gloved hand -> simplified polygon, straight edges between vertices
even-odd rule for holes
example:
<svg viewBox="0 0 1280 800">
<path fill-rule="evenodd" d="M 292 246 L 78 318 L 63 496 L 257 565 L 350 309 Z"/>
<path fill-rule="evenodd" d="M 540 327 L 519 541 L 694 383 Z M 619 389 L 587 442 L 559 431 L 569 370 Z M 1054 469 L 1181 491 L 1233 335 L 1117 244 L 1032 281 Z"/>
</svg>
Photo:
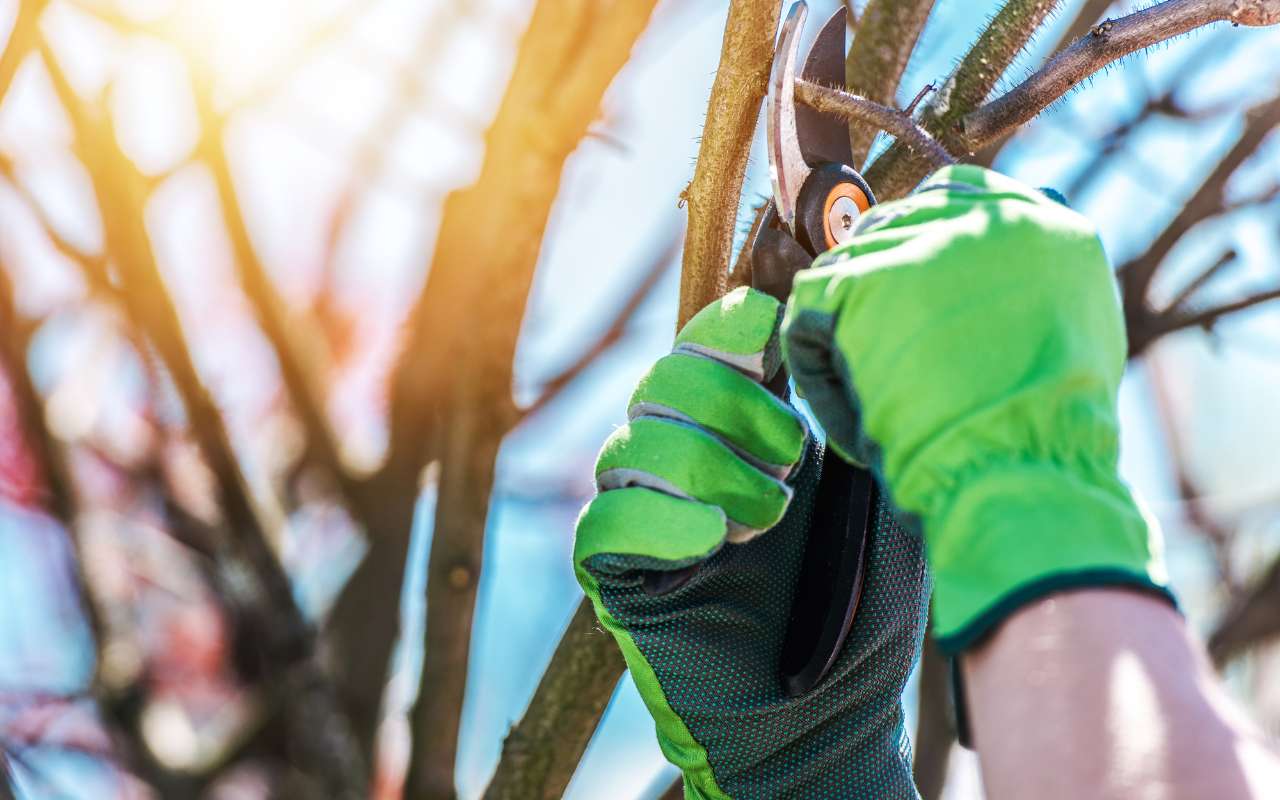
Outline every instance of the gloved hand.
<svg viewBox="0 0 1280 800">
<path fill-rule="evenodd" d="M 784 327 L 784 352 L 798 387 L 840 454 L 872 468 L 896 505 L 923 531 L 934 582 L 934 631 L 944 652 L 964 649 L 1019 607 L 1050 592 L 1072 587 L 1128 586 L 1169 597 L 1158 537 L 1118 476 L 1117 394 L 1126 356 L 1125 330 L 1111 269 L 1091 223 L 1075 212 L 1010 178 L 970 165 L 939 170 L 913 197 L 876 207 L 862 217 L 852 242 L 823 256 L 796 279 Z"/>
<path fill-rule="evenodd" d="M 845 647 L 827 677 L 810 693 L 792 699 L 783 692 L 778 666 L 822 464 L 822 448 L 810 440 L 797 413 L 761 386 L 777 370 L 780 305 L 765 294 L 740 288 L 700 312 L 679 334 L 674 352 L 658 361 L 630 399 L 629 421 L 605 443 L 595 471 L 600 492 L 579 518 L 574 555 L 576 573 L 603 626 L 615 637 L 656 725 L 661 750 L 684 773 L 686 798 L 915 798 L 900 697 L 922 637 L 928 593 L 920 541 L 902 530 L 883 504 L 876 511 L 861 603 Z M 645 576 L 699 565 L 688 582 L 660 596 L 646 591 Z"/>
</svg>

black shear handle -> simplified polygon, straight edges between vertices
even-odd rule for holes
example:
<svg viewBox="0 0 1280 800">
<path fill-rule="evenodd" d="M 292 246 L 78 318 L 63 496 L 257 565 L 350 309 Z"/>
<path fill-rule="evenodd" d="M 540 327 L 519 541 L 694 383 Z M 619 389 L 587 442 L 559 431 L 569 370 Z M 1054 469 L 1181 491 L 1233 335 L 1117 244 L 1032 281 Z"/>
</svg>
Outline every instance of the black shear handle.
<svg viewBox="0 0 1280 800">
<path fill-rule="evenodd" d="M 862 593 L 869 539 L 877 497 L 877 486 L 869 472 L 845 462 L 828 451 L 824 455 L 811 522 L 779 664 L 780 681 L 787 696 L 797 696 L 812 690 L 821 682 L 835 662 L 850 631 Z M 779 225 L 771 206 L 761 221 L 751 253 L 752 286 L 786 303 L 796 273 L 810 264 L 813 257 Z M 783 367 L 767 386 L 779 397 L 786 399 L 788 375 Z"/>
</svg>

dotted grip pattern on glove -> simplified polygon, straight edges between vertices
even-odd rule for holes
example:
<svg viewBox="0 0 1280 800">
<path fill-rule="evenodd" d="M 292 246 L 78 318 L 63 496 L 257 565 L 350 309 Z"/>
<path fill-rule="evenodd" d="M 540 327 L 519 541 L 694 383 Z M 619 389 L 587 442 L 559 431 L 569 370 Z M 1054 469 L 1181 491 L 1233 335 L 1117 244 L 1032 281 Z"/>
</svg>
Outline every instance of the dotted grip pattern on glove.
<svg viewBox="0 0 1280 800">
<path fill-rule="evenodd" d="M 635 645 L 619 640 L 630 659 L 641 656 L 660 688 L 660 696 L 641 690 L 658 723 L 659 740 L 671 761 L 685 766 L 687 798 L 916 798 L 900 696 L 920 650 L 930 589 L 921 540 L 903 529 L 883 501 L 876 510 L 862 601 L 852 630 L 830 674 L 810 693 L 792 699 L 784 693 L 777 668 L 806 540 L 810 523 L 822 460 L 821 449 L 811 444 L 803 466 L 794 477 L 795 496 L 781 523 L 749 543 L 722 547 L 702 564 L 691 581 L 668 595 L 652 597 L 641 586 L 643 558 L 609 554 L 592 555 L 583 565 L 598 584 L 598 602 L 611 618 L 605 624 L 618 635 L 620 627 Z M 690 748 L 675 743 L 663 724 L 672 711 L 705 754 L 705 763 L 689 770 Z"/>
</svg>

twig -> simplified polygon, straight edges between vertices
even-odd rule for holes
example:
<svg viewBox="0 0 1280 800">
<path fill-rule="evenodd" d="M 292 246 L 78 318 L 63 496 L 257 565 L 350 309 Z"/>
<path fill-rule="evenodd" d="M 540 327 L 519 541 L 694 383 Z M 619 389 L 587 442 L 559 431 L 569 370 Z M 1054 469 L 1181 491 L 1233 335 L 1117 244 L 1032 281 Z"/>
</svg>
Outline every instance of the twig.
<svg viewBox="0 0 1280 800">
<path fill-rule="evenodd" d="M 1167 304 L 1168 311 L 1179 311 L 1185 309 L 1186 304 L 1195 293 L 1216 276 L 1226 267 L 1236 261 L 1238 253 L 1232 248 L 1227 250 L 1211 265 L 1203 270 L 1183 287 Z"/>
<path fill-rule="evenodd" d="M 935 139 L 906 113 L 858 96 L 802 79 L 796 79 L 796 96 L 797 100 L 820 111 L 840 116 L 848 120 L 862 122 L 888 132 L 922 158 L 933 168 L 954 164 L 957 160 Z"/>
<path fill-rule="evenodd" d="M 689 208 L 688 232 L 682 263 L 678 327 L 725 291 L 746 165 L 762 100 L 766 93 L 781 0 L 731 0 L 716 77 L 713 85 L 693 178 L 681 196 Z"/>
<path fill-rule="evenodd" d="M 1082 36 L 1098 22 L 1102 16 L 1113 4 L 1115 0 L 1085 0 L 1065 28 L 1057 41 L 1049 51 L 1050 57 L 1055 55 L 1070 43 Z M 1001 137 L 979 150 L 969 162 L 990 168 L 1008 143 L 1018 132 L 1018 128 L 1007 132 Z M 1067 191 L 1065 196 L 1072 198 L 1076 196 L 1075 192 Z"/>
<path fill-rule="evenodd" d="M 1277 558 L 1259 580 L 1223 616 L 1209 638 L 1208 649 L 1213 662 L 1220 667 L 1251 647 L 1280 635 L 1280 614 L 1275 613 L 1280 604 L 1280 558 Z"/>
<path fill-rule="evenodd" d="M 963 117 L 963 131 L 970 149 L 976 149 L 1030 120 L 1086 78 L 1121 57 L 1212 23 L 1225 21 L 1252 26 L 1270 25 L 1280 21 L 1280 0 L 1168 0 L 1119 19 L 1106 21 L 1096 26 L 1085 36 L 1053 58 L 1029 78 L 1007 93 Z"/>
<path fill-rule="evenodd" d="M 315 354 L 304 349 L 291 331 L 285 304 L 252 243 L 235 184 L 223 139 L 224 129 L 213 112 L 208 83 L 197 79 L 192 87 L 199 116 L 203 124 L 203 133 L 197 153 L 208 166 L 214 179 L 222 220 L 228 235 L 241 288 L 256 316 L 259 326 L 272 349 L 291 403 L 306 434 L 307 453 L 334 483 L 353 515 L 368 530 L 371 517 L 363 487 L 350 473 L 343 461 L 337 440 L 324 407 L 323 381 L 317 373 Z"/>
<path fill-rule="evenodd" d="M 1060 5 L 1061 0 L 1008 0 L 988 25 L 945 83 L 926 103 L 921 118 L 921 124 L 948 152 L 961 156 L 969 154 L 960 121 L 965 115 L 975 109 L 986 99 L 1008 67 L 1048 16 Z M 905 195 L 925 177 L 931 165 L 928 159 L 911 151 L 906 141 L 900 140 L 867 168 L 866 176 L 881 202 Z"/>
<path fill-rule="evenodd" d="M 1120 266 L 1117 271 L 1122 286 L 1127 325 L 1130 330 L 1130 355 L 1140 354 L 1161 332 L 1168 332 L 1169 328 L 1150 307 L 1147 297 L 1148 290 L 1157 271 L 1168 255 L 1185 234 L 1198 224 L 1220 213 L 1225 205 L 1223 199 L 1226 185 L 1235 172 L 1258 148 L 1274 128 L 1280 125 L 1280 98 L 1274 98 L 1258 105 L 1246 112 L 1244 128 L 1239 138 L 1190 196 L 1171 222 L 1162 230 L 1145 252 Z"/>
<path fill-rule="evenodd" d="M 654 288 L 672 265 L 682 243 L 683 226 L 680 226 L 667 244 L 659 248 L 637 282 L 630 290 L 612 317 L 611 323 L 574 362 L 548 381 L 539 395 L 530 405 L 518 412 L 522 421 L 534 416 L 554 401 L 571 384 L 603 355 L 621 341 L 627 329 Z"/>
<path fill-rule="evenodd" d="M 846 58 L 846 87 L 848 92 L 886 106 L 894 106 L 899 84 L 922 31 L 934 7 L 934 0 L 869 0 Z M 850 125 L 850 141 L 854 167 L 865 161 L 878 129 L 863 119 L 863 125 Z M 849 3 L 849 15 L 853 17 L 852 3 Z"/>
<path fill-rule="evenodd" d="M 1157 326 L 1157 335 L 1162 335 L 1182 329 L 1196 327 L 1210 328 L 1221 318 L 1252 307 L 1275 300 L 1280 298 L 1280 287 L 1256 292 L 1239 299 L 1196 312 L 1173 313 L 1163 316 Z"/>
</svg>

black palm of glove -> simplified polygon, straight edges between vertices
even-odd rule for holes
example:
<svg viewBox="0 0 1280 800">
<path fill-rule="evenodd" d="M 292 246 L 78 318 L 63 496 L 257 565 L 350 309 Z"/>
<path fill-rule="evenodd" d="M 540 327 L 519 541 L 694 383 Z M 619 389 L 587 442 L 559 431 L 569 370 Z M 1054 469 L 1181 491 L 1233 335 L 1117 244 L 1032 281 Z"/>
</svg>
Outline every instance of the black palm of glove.
<svg viewBox="0 0 1280 800">
<path fill-rule="evenodd" d="M 575 555 L 578 575 L 604 626 L 616 637 L 655 723 L 663 753 L 684 772 L 687 798 L 916 798 L 900 698 L 922 638 L 929 590 L 921 541 L 902 529 L 882 502 L 874 513 L 861 604 L 846 643 L 827 677 L 810 693 L 790 698 L 782 687 L 779 664 L 807 538 L 812 534 L 814 497 L 824 461 L 819 445 L 802 445 L 796 463 L 770 466 L 753 456 L 753 442 L 742 441 L 743 415 L 759 414 L 757 429 L 768 428 L 772 398 L 759 384 L 772 369 L 752 369 L 777 362 L 765 351 L 776 345 L 777 305 L 763 295 L 734 293 L 700 314 L 678 338 L 677 353 L 657 365 L 632 401 L 632 421 L 607 444 L 597 473 L 603 490 L 580 519 Z M 750 487 L 767 486 L 789 472 L 777 495 L 791 498 L 782 519 L 767 526 L 750 526 Z M 658 597 L 645 590 L 645 574 L 680 569 L 700 565 L 687 584 Z M 666 360 L 693 357 L 707 361 L 678 371 Z M 679 371 L 680 386 L 653 386 Z M 699 469 L 683 469 L 695 448 Z"/>
</svg>

